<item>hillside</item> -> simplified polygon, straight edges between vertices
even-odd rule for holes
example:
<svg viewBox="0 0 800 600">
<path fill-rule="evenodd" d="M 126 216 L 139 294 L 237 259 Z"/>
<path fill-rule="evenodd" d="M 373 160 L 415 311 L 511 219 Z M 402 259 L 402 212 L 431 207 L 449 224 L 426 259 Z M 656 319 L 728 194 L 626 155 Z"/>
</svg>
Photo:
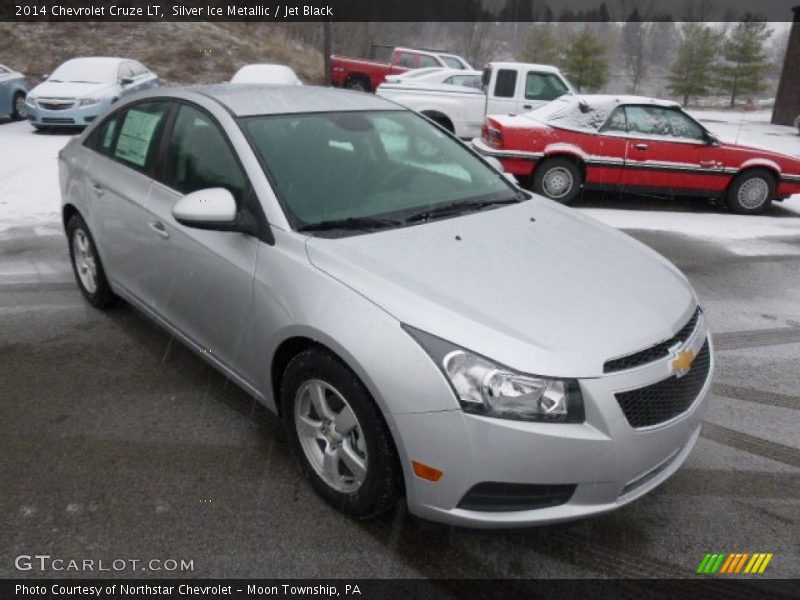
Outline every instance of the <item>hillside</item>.
<svg viewBox="0 0 800 600">
<path fill-rule="evenodd" d="M 132 57 L 159 74 L 164 84 L 214 83 L 228 80 L 238 68 L 245 64 L 256 62 L 288 64 L 307 83 L 322 82 L 323 63 L 320 51 L 303 44 L 269 23 L 166 23 L 40 23 L 20 24 L 0 23 L 0 62 L 27 74 L 33 84 L 66 59 L 77 56 L 98 55 Z"/>
</svg>

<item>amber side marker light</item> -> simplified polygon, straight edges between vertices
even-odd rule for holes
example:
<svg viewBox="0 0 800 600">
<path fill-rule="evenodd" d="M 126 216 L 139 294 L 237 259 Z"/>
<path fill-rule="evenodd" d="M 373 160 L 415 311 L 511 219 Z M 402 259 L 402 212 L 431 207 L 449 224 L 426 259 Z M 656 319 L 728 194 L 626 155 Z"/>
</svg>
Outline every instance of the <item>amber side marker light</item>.
<svg viewBox="0 0 800 600">
<path fill-rule="evenodd" d="M 443 471 L 416 461 L 412 460 L 412 464 L 415 475 L 420 478 L 426 480 L 433 482 L 438 482 L 443 477 L 444 473 Z"/>
</svg>

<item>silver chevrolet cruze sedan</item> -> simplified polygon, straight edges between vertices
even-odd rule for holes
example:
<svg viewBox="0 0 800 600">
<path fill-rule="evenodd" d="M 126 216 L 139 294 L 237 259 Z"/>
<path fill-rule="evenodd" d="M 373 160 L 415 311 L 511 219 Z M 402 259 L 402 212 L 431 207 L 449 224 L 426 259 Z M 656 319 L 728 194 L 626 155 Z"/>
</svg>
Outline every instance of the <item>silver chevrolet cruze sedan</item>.
<svg viewBox="0 0 800 600">
<path fill-rule="evenodd" d="M 712 343 L 702 311 L 686 278 L 661 256 L 627 236 L 561 205 L 531 196 L 449 134 L 417 114 L 372 95 L 314 87 L 227 85 L 152 91 L 124 101 L 63 148 L 59 161 L 64 223 L 77 284 L 91 305 L 107 309 L 120 297 L 152 318 L 281 417 L 302 472 L 321 496 L 349 516 L 369 517 L 387 510 L 404 494 L 412 514 L 447 523 L 486 527 L 523 525 L 571 519 L 615 509 L 655 488 L 680 467 L 698 438 L 713 368 Z"/>
</svg>

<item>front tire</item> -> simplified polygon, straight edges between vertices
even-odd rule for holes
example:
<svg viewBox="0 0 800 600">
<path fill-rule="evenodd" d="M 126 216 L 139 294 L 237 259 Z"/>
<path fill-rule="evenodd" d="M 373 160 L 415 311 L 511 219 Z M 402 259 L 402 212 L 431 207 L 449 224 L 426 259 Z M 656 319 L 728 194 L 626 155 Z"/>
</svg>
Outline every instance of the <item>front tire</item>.
<svg viewBox="0 0 800 600">
<path fill-rule="evenodd" d="M 545 159 L 534 171 L 531 189 L 535 193 L 563 204 L 569 204 L 578 196 L 583 182 L 583 178 L 580 170 L 574 161 L 564 158 Z"/>
<path fill-rule="evenodd" d="M 79 214 L 75 214 L 69 220 L 67 226 L 67 236 L 69 243 L 70 257 L 74 274 L 79 287 L 86 300 L 94 307 L 100 309 L 106 309 L 111 307 L 117 302 L 118 298 L 113 292 L 108 282 L 92 236 L 84 220 Z"/>
<path fill-rule="evenodd" d="M 738 214 L 758 214 L 764 212 L 769 206 L 776 193 L 777 184 L 775 178 L 771 172 L 765 169 L 750 169 L 738 175 L 731 184 L 726 195 L 726 201 L 731 211 Z"/>
<path fill-rule="evenodd" d="M 370 518 L 386 512 L 395 505 L 401 490 L 401 470 L 395 447 L 387 426 L 376 404 L 358 377 L 335 356 L 321 348 L 312 348 L 299 354 L 289 362 L 283 376 L 280 389 L 282 417 L 289 439 L 291 450 L 303 473 L 317 493 L 330 504 L 348 516 L 360 519 Z"/>
<path fill-rule="evenodd" d="M 27 116 L 26 95 L 22 92 L 14 93 L 11 118 L 15 121 L 25 120 Z"/>
</svg>

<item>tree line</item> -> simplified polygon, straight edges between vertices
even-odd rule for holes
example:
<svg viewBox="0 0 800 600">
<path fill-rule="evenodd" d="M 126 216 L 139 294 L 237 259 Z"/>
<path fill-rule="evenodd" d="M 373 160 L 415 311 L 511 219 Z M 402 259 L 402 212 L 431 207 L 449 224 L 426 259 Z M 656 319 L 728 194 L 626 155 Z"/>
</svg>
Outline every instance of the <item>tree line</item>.
<svg viewBox="0 0 800 600">
<path fill-rule="evenodd" d="M 664 48 L 658 47 L 669 28 L 679 34 L 678 47 L 674 59 L 667 67 L 667 90 L 682 100 L 684 105 L 701 97 L 725 94 L 732 108 L 738 99 L 750 97 L 765 90 L 772 66 L 768 57 L 766 45 L 773 33 L 765 19 L 747 13 L 737 23 L 719 27 L 700 22 L 686 22 L 678 25 L 660 20 L 643 21 L 635 10 L 622 27 L 619 43 L 622 65 L 630 81 L 630 93 L 638 93 L 642 81 L 653 62 L 665 56 Z M 607 85 L 609 76 L 609 43 L 594 29 L 587 26 L 564 33 L 564 29 L 553 23 L 538 23 L 533 26 L 523 53 L 523 60 L 545 64 L 554 64 L 560 67 L 579 91 L 591 92 L 601 90 Z"/>
</svg>

